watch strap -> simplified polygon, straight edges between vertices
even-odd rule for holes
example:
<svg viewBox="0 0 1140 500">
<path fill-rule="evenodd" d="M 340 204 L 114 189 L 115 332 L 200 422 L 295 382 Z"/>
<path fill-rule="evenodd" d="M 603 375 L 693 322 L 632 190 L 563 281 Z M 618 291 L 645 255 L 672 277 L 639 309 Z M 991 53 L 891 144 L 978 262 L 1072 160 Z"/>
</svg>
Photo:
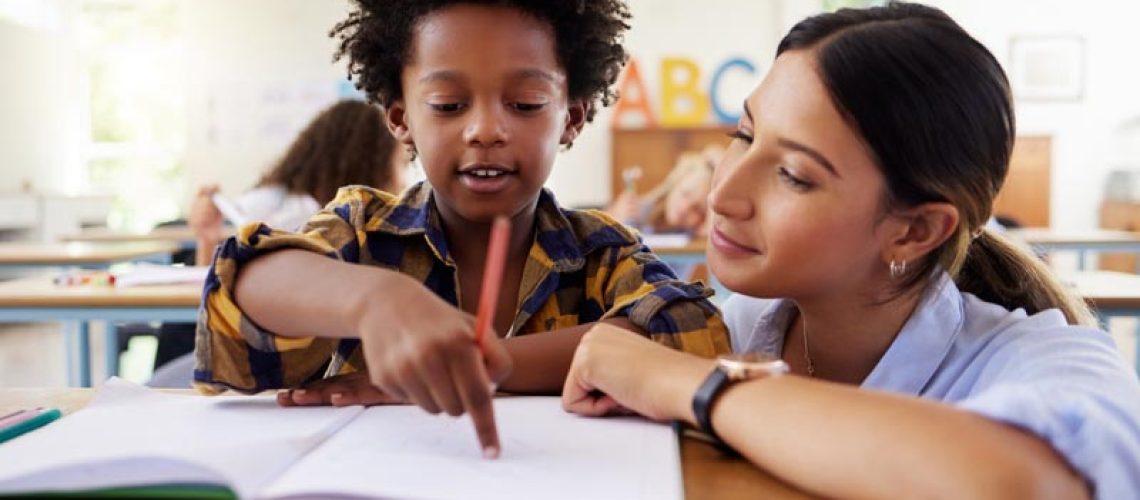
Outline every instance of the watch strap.
<svg viewBox="0 0 1140 500">
<path fill-rule="evenodd" d="M 724 448 L 723 442 L 716 433 L 712 426 L 711 419 L 711 411 L 712 405 L 716 398 L 729 383 L 729 375 L 717 365 L 710 373 L 699 387 L 694 395 L 692 402 L 692 409 L 700 430 L 716 440 Z"/>
</svg>

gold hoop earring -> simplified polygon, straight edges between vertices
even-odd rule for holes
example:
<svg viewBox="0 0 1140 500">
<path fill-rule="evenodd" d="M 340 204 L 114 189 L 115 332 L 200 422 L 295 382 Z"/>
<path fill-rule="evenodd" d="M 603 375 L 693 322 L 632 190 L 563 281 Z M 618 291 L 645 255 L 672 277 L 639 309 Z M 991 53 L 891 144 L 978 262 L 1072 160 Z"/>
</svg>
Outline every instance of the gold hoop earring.
<svg viewBox="0 0 1140 500">
<path fill-rule="evenodd" d="M 892 259 L 889 264 L 889 271 L 891 279 L 897 279 L 902 276 L 905 275 L 907 266 L 907 261 L 903 260 L 897 262 Z"/>
</svg>

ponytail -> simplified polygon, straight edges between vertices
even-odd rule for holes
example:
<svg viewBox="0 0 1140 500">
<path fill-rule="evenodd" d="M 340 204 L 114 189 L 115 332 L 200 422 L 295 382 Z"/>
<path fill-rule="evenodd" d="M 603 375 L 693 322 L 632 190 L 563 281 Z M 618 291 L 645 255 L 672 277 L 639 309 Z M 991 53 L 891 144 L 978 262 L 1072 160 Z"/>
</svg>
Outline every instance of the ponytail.
<svg viewBox="0 0 1140 500">
<path fill-rule="evenodd" d="M 1029 315 L 1051 308 L 1057 308 L 1062 312 L 1070 325 L 1097 326 L 1097 321 L 1087 304 L 1069 287 L 1060 282 L 1050 268 L 1026 248 L 1011 241 L 1002 235 L 983 228 L 980 233 L 969 245 L 961 268 L 955 277 L 955 282 L 961 291 L 973 294 L 985 301 L 998 304 L 1008 309 L 1024 308 Z"/>
</svg>

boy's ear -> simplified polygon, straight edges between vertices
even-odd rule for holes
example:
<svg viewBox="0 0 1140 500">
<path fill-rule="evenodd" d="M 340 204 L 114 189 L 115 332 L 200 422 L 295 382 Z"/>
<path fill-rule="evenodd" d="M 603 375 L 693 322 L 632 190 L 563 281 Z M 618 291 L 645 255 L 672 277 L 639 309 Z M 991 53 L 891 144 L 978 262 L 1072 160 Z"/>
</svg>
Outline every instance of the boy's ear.
<svg viewBox="0 0 1140 500">
<path fill-rule="evenodd" d="M 903 261 L 913 264 L 935 250 L 954 234 L 958 226 L 960 215 L 957 208 L 952 204 L 944 202 L 931 202 L 922 204 L 891 216 L 894 220 L 888 236 L 888 241 L 884 248 L 882 258 L 885 263 L 893 261 Z"/>
<path fill-rule="evenodd" d="M 565 127 L 560 139 L 560 145 L 569 145 L 578 137 L 586 122 L 586 118 L 590 109 L 590 102 L 584 99 L 570 100 Z"/>
<path fill-rule="evenodd" d="M 385 117 L 387 126 L 390 132 L 396 140 L 405 145 L 414 145 L 410 131 L 410 128 L 407 122 L 406 106 L 402 99 L 395 99 L 391 104 L 386 107 Z"/>
</svg>

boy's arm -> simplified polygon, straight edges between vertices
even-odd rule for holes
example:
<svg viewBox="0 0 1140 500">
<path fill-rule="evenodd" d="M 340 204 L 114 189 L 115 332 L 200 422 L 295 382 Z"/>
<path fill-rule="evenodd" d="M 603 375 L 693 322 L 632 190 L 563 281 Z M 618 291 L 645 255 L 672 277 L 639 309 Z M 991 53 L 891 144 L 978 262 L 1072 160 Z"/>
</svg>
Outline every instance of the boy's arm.
<svg viewBox="0 0 1140 500">
<path fill-rule="evenodd" d="M 541 333 L 516 337 L 505 340 L 504 344 L 513 361 L 514 368 L 510 376 L 503 381 L 499 389 L 508 392 L 524 394 L 533 394 L 556 395 L 560 393 L 576 349 L 582 336 L 591 328 L 599 323 L 606 323 L 643 334 L 645 333 L 626 317 L 616 317 L 595 323 L 588 323 L 568 328 Z"/>
<path fill-rule="evenodd" d="M 612 268 L 603 267 L 591 278 L 585 293 L 600 293 L 601 297 L 592 297 L 608 307 L 602 320 L 568 328 L 507 339 L 504 343 L 514 362 L 514 370 L 499 388 L 503 391 L 532 394 L 560 394 L 577 346 L 585 333 L 599 323 L 605 323 L 638 333 L 670 347 L 706 357 L 730 351 L 726 330 L 717 310 L 706 298 L 708 292 L 703 287 L 678 280 L 672 270 L 641 244 L 611 247 L 600 261 L 614 263 Z"/>
</svg>

